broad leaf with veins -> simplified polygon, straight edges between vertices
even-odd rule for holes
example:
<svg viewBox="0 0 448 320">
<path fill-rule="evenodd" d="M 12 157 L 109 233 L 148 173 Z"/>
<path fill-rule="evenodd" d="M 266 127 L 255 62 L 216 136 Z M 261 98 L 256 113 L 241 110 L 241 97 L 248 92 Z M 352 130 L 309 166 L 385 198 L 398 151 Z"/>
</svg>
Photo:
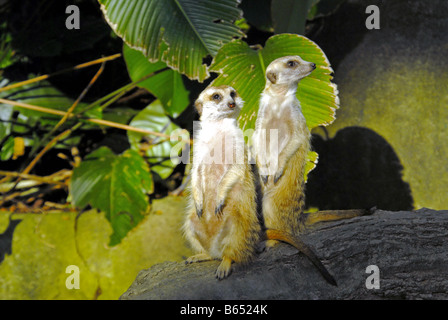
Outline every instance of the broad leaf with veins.
<svg viewBox="0 0 448 320">
<path fill-rule="evenodd" d="M 207 66 L 202 62 L 205 57 L 214 56 L 223 45 L 236 37 L 240 38 L 243 34 L 233 22 L 241 18 L 242 12 L 237 6 L 240 1 L 234 0 L 104 0 L 99 0 L 104 16 L 112 28 L 129 46 L 142 52 L 152 62 L 163 61 L 169 66 L 192 79 L 202 81 L 209 77 Z"/>
<path fill-rule="evenodd" d="M 104 212 L 113 229 L 113 233 L 110 238 L 110 246 L 118 244 L 126 234 L 142 220 L 149 207 L 147 194 L 152 192 L 153 182 L 147 165 L 143 158 L 135 151 L 130 149 L 118 156 L 106 147 L 101 147 L 88 155 L 79 166 L 74 169 L 70 184 L 70 190 L 73 204 L 78 207 L 84 208 L 89 205 Z"/>
</svg>

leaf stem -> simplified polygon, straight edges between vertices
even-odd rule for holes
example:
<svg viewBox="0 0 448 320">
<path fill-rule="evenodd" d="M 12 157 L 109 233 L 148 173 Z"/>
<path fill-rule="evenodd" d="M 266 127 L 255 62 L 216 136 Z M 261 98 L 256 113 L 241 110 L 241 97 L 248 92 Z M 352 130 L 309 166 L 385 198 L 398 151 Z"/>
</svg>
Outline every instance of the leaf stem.
<svg viewBox="0 0 448 320">
<path fill-rule="evenodd" d="M 261 55 L 262 48 L 261 48 L 257 50 L 257 56 L 258 54 L 259 61 L 263 71 L 263 75 L 265 74 L 266 70 L 266 69 L 263 58 L 262 53 Z"/>
<path fill-rule="evenodd" d="M 53 184 L 57 185 L 66 186 L 66 183 L 62 181 L 51 179 L 51 175 L 50 177 L 40 176 L 30 174 L 26 174 L 17 172 L 7 171 L 0 170 L 0 176 L 15 177 L 21 177 L 25 179 L 32 180 L 43 183 L 49 184 Z"/>
<path fill-rule="evenodd" d="M 105 61 L 103 61 L 98 71 L 91 80 L 71 106 L 66 112 L 66 113 L 54 127 L 40 140 L 34 145 L 31 151 L 29 156 L 33 156 L 37 150 L 51 138 L 59 128 L 63 125 L 73 112 L 73 111 L 79 103 L 84 97 L 103 71 L 105 65 Z"/>
<path fill-rule="evenodd" d="M 0 88 L 0 92 L 1 92 L 16 88 L 29 84 L 41 81 L 49 78 L 63 73 L 88 67 L 97 64 L 116 59 L 120 57 L 121 57 L 121 53 L 118 53 L 113 55 L 101 58 L 91 61 L 77 65 L 73 67 L 61 70 L 51 74 L 48 74 L 37 77 L 9 85 L 2 88 Z"/>
<path fill-rule="evenodd" d="M 92 123 L 118 128 L 125 130 L 137 132 L 166 138 L 170 138 L 170 136 L 162 133 L 146 130 L 114 122 L 100 119 L 86 118 L 80 118 L 81 120 L 86 121 Z M 1 99 L 0 97 L 0 103 L 13 105 L 19 107 L 27 109 L 55 115 L 62 116 L 66 115 L 66 112 L 28 104 L 22 103 L 11 100 Z M 71 117 L 75 116 L 72 113 Z"/>
<path fill-rule="evenodd" d="M 74 113 L 74 115 L 78 115 L 84 113 L 89 110 L 96 107 L 106 101 L 111 100 L 100 107 L 104 109 L 112 103 L 119 99 L 120 97 L 128 92 L 137 86 L 137 84 L 142 82 L 149 78 L 169 69 L 170 68 L 166 67 L 144 76 L 138 80 L 130 83 L 122 87 L 103 97 L 90 104 L 83 109 Z"/>
</svg>

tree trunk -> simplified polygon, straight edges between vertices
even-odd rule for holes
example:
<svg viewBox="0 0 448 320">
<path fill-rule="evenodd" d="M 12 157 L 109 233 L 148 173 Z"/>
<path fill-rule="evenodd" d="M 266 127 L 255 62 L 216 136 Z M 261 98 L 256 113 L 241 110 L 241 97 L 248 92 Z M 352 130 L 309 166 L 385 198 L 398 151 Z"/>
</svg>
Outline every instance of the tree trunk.
<svg viewBox="0 0 448 320">
<path fill-rule="evenodd" d="M 245 266 L 234 265 L 233 271 L 229 278 L 219 281 L 213 277 L 219 261 L 196 263 L 190 265 L 174 262 L 165 262 L 141 271 L 132 285 L 121 297 L 121 299 L 235 299 L 273 300 L 280 299 L 448 299 L 448 211 L 436 211 L 428 209 L 421 209 L 417 211 L 407 211 L 393 212 L 377 210 L 371 215 L 330 222 L 322 222 L 317 224 L 303 235 L 303 239 L 314 251 L 337 281 L 338 287 L 330 285 L 305 256 L 289 245 L 281 244 L 274 248 L 259 254 L 253 262 Z M 366 270 L 371 265 L 379 267 L 376 272 L 369 268 L 368 274 Z"/>
</svg>

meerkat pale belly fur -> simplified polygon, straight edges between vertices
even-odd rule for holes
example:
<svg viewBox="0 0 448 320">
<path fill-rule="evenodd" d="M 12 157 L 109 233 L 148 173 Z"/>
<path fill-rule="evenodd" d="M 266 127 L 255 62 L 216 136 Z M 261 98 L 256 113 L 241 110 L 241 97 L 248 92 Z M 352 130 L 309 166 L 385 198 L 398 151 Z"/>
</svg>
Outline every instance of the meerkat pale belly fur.
<svg viewBox="0 0 448 320">
<path fill-rule="evenodd" d="M 184 231 L 186 237 L 197 254 L 187 259 L 187 263 L 216 259 L 222 260 L 216 272 L 216 276 L 219 280 L 230 275 L 232 262 L 245 263 L 251 260 L 255 253 L 255 249 L 260 240 L 261 228 L 257 215 L 256 198 L 254 179 L 247 157 L 242 131 L 238 127 L 236 120 L 243 102 L 234 89 L 228 86 L 208 87 L 200 95 L 195 104 L 201 116 L 201 127 L 194 142 L 193 162 L 191 172 L 191 196 Z"/>
<path fill-rule="evenodd" d="M 296 96 L 297 87 L 299 81 L 310 74 L 316 67 L 314 63 L 304 61 L 298 56 L 287 56 L 272 61 L 266 71 L 266 85 L 261 96 L 253 141 L 253 146 L 257 165 L 259 169 L 263 195 L 262 205 L 263 209 L 263 216 L 266 228 L 271 228 L 286 231 L 294 235 L 298 234 L 302 227 L 302 215 L 305 202 L 304 187 L 305 189 L 304 177 L 307 155 L 310 149 L 310 133 L 301 110 L 300 104 Z"/>
</svg>

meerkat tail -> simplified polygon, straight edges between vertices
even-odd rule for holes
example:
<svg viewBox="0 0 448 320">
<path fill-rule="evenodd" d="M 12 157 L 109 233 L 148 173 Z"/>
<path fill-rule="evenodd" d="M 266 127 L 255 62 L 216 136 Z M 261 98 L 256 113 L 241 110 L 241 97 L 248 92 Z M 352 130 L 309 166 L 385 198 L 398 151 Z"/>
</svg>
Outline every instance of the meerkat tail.
<svg viewBox="0 0 448 320">
<path fill-rule="evenodd" d="M 377 208 L 373 208 L 369 210 L 362 209 L 340 210 L 317 211 L 317 212 L 308 213 L 306 217 L 305 223 L 308 227 L 319 222 L 326 222 L 335 221 L 368 215 L 372 214 Z"/>
<path fill-rule="evenodd" d="M 337 286 L 337 282 L 334 278 L 328 271 L 313 251 L 299 238 L 295 237 L 288 233 L 273 229 L 267 229 L 265 235 L 265 240 L 276 240 L 284 242 L 289 244 L 293 246 L 308 257 L 310 260 L 317 268 L 325 279 L 332 285 Z"/>
</svg>

